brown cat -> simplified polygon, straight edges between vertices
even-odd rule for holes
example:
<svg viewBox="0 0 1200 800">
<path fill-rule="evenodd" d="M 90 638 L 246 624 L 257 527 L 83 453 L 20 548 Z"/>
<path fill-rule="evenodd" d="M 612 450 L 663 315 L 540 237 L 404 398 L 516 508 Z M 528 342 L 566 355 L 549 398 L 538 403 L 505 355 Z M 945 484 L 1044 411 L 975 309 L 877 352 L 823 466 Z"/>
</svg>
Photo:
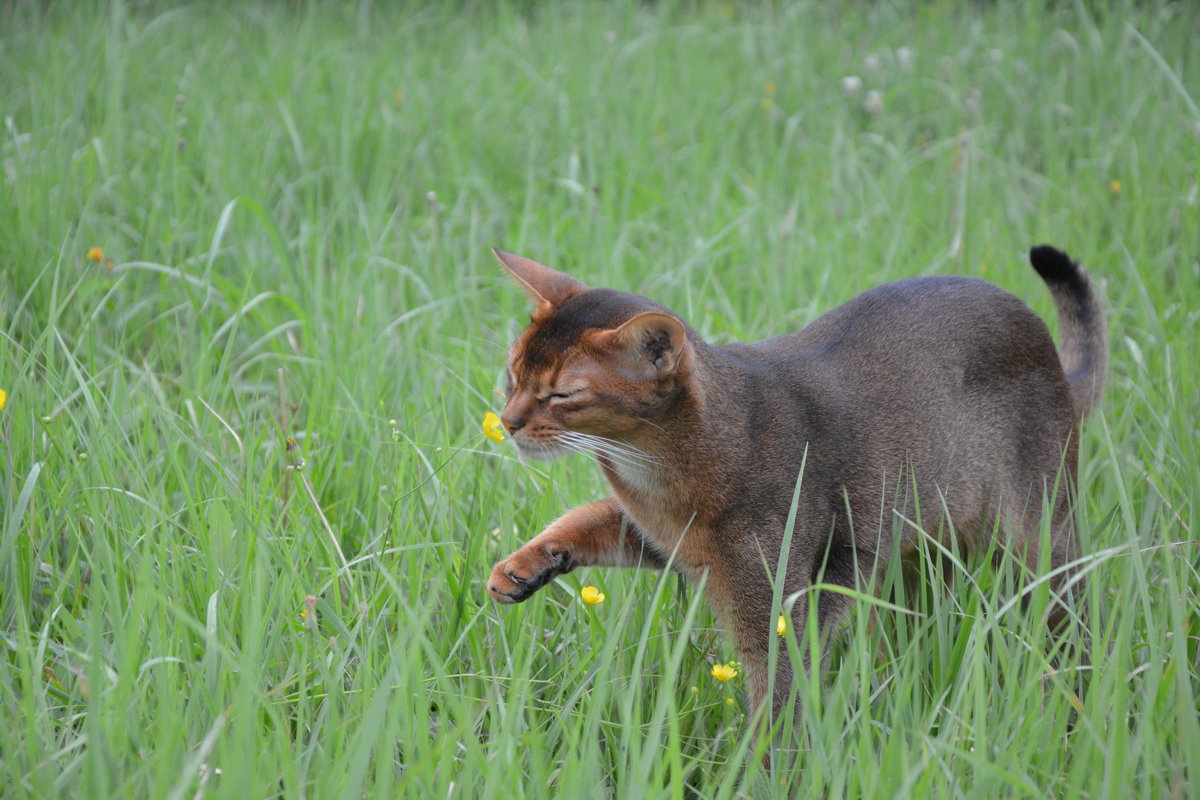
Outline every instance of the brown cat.
<svg viewBox="0 0 1200 800">
<path fill-rule="evenodd" d="M 1070 506 L 1080 421 L 1100 398 L 1109 354 L 1102 305 L 1090 278 L 1067 255 L 1047 245 L 1032 249 L 1030 262 L 1054 294 L 1063 341 L 1057 353 L 1046 326 L 1020 299 L 982 280 L 959 277 L 914 278 L 874 288 L 833 310 L 799 332 L 751 344 L 711 347 L 675 313 L 643 297 L 588 285 L 533 261 L 495 249 L 494 253 L 537 303 L 531 323 L 511 348 L 503 423 L 522 455 L 545 460 L 570 452 L 593 452 L 614 496 L 569 511 L 491 571 L 488 592 L 497 603 L 519 603 L 557 576 L 583 565 L 673 567 L 695 581 L 704 577 L 706 597 L 735 642 L 756 707 L 768 693 L 767 660 L 776 624 L 771 590 L 801 464 L 803 475 L 782 595 L 798 597 L 790 615 L 798 627 L 808 620 L 806 589 L 816 580 L 849 587 L 868 582 L 896 546 L 911 553 L 920 535 L 910 523 L 893 528 L 894 513 L 915 521 L 918 496 L 923 530 L 954 537 L 962 548 L 986 548 L 998 529 L 1002 546 L 1037 566 L 1039 524 L 1044 498 L 1051 504 L 1049 569 L 1063 566 L 1075 553 Z M 824 590 L 817 601 L 816 618 L 825 633 L 846 616 L 850 600 L 844 594 Z M 777 671 L 772 700 L 775 713 L 787 700 L 793 672 L 785 662 Z M 1065 572 L 1050 583 L 1055 591 L 1064 591 Z"/>
</svg>

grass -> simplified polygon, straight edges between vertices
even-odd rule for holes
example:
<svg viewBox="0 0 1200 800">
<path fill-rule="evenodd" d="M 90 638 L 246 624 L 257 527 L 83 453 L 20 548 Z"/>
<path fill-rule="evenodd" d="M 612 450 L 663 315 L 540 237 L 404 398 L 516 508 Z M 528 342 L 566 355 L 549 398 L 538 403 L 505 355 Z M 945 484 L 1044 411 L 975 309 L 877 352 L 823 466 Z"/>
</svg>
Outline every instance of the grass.
<svg viewBox="0 0 1200 800">
<path fill-rule="evenodd" d="M 0 795 L 44 797 L 1027 797 L 1188 797 L 1200 793 L 1200 599 L 1197 311 L 1200 307 L 1199 14 L 1183 3 L 795 4 L 640 3 L 393 5 L 358 3 L 160 5 L 11 3 L 0 8 L 0 388 L 8 392 L 0 427 Z M 491 244 L 668 304 L 718 343 L 785 333 L 882 280 L 957 272 L 997 281 L 1052 320 L 1052 303 L 1022 253 L 1045 240 L 1085 260 L 1107 295 L 1114 358 L 1104 406 L 1083 428 L 1079 507 L 1090 568 L 1084 612 L 1061 638 L 1046 637 L 1032 609 L 1014 602 L 1013 572 L 965 563 L 948 591 L 908 599 L 915 616 L 862 602 L 822 674 L 801 682 L 804 728 L 783 734 L 775 773 L 760 766 L 767 740 L 748 719 L 739 679 L 718 685 L 707 671 L 734 656 L 695 589 L 656 574 L 597 569 L 566 576 L 518 608 L 496 610 L 483 596 L 489 566 L 567 508 L 604 492 L 598 470 L 583 459 L 529 466 L 480 435 L 482 413 L 497 408 L 504 349 L 525 318 L 524 298 L 491 261 Z M 577 601 L 586 582 L 608 594 L 599 607 Z M 881 113 L 863 110 L 866 91 L 880 91 Z M 841 87 L 848 74 L 865 83 L 854 96 Z"/>
</svg>

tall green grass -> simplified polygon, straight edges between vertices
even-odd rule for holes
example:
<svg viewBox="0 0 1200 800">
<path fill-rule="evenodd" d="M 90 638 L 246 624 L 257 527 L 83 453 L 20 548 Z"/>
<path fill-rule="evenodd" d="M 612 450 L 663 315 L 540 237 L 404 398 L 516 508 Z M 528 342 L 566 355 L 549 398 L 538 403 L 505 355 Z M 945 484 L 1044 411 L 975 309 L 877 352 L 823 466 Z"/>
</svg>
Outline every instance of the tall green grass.
<svg viewBox="0 0 1200 800">
<path fill-rule="evenodd" d="M 9 393 L 0 420 L 0 795 L 46 797 L 1026 797 L 1185 797 L 1200 794 L 1200 590 L 1197 318 L 1200 314 L 1199 14 L 1188 3 L 796 4 L 639 3 L 499 4 L 9 4 L 0 9 L 0 387 Z M 497 398 L 504 349 L 525 318 L 524 299 L 491 262 L 491 244 L 529 255 L 594 283 L 640 292 L 671 306 L 717 343 L 785 333 L 882 280 L 956 272 L 996 280 L 1052 320 L 1051 300 L 1022 253 L 1045 240 L 1084 260 L 1107 295 L 1114 359 L 1104 407 L 1084 426 L 1079 494 L 1089 578 L 1078 618 L 1060 638 L 1043 632 L 1037 586 L 973 560 L 950 566 L 952 589 L 905 598 L 913 614 L 864 600 L 819 673 L 799 682 L 804 726 L 771 740 L 750 719 L 738 679 L 719 686 L 707 670 L 734 657 L 695 588 L 654 573 L 591 570 L 564 577 L 516 609 L 494 609 L 483 594 L 489 567 L 564 510 L 605 491 L 596 468 L 581 458 L 534 466 L 482 437 L 478 423 Z M 600 585 L 608 600 L 591 608 L 577 601 L 582 584 Z"/>
</svg>

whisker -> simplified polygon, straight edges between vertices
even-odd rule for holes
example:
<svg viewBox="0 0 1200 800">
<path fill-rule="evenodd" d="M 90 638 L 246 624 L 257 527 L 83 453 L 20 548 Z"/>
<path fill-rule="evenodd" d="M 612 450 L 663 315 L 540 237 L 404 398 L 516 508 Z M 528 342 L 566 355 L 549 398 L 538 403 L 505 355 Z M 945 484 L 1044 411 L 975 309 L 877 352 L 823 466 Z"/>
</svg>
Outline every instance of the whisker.
<svg viewBox="0 0 1200 800">
<path fill-rule="evenodd" d="M 661 465 L 661 460 L 629 445 L 605 438 L 571 431 L 567 431 L 560 437 L 562 441 L 585 447 L 629 468 L 648 469 L 653 466 Z"/>
<path fill-rule="evenodd" d="M 623 442 L 605 437 L 573 431 L 569 431 L 570 435 L 590 442 L 607 444 L 625 449 L 635 450 L 637 449 Z"/>
<path fill-rule="evenodd" d="M 635 449 L 627 447 L 620 443 L 601 437 L 569 431 L 569 435 L 577 441 L 584 443 L 593 448 L 600 449 L 637 458 L 641 453 Z"/>
<path fill-rule="evenodd" d="M 630 470 L 647 471 L 651 465 L 629 459 L 619 454 L 614 453 L 592 448 L 585 448 L 578 451 L 599 456 L 614 464 Z"/>
<path fill-rule="evenodd" d="M 667 431 L 663 427 L 643 418 L 634 416 L 634 418 L 643 423 L 651 426 L 665 433 Z"/>
<path fill-rule="evenodd" d="M 604 448 L 594 448 L 596 452 L 601 453 L 612 459 L 620 460 L 631 465 L 646 469 L 652 468 L 658 465 L 656 462 L 634 456 L 623 451 Z"/>
<path fill-rule="evenodd" d="M 586 448 L 577 443 L 573 442 L 562 441 L 561 444 L 564 448 L 572 452 L 579 453 L 585 455 L 591 455 L 591 452 Z"/>
<path fill-rule="evenodd" d="M 620 470 L 628 473 L 647 474 L 650 468 L 646 465 L 640 463 L 623 461 L 609 454 L 603 453 L 598 451 L 594 451 L 594 456 Z"/>
<path fill-rule="evenodd" d="M 620 452 L 634 458 L 657 464 L 662 464 L 661 459 L 635 447 L 626 443 L 602 437 L 598 437 L 585 434 L 577 434 L 584 437 L 596 447 L 602 447 L 614 451 Z"/>
<path fill-rule="evenodd" d="M 630 472 L 647 473 L 650 469 L 650 465 L 629 459 L 620 454 L 590 447 L 578 442 L 564 442 L 563 446 L 567 449 L 587 455 L 595 455 L 620 468 Z"/>
<path fill-rule="evenodd" d="M 552 445 L 538 442 L 539 443 L 534 443 L 539 454 L 546 457 L 551 458 L 555 455 L 556 448 Z"/>
<path fill-rule="evenodd" d="M 562 447 L 571 451 L 587 455 L 592 454 L 593 448 L 586 443 L 578 440 L 569 432 L 565 432 L 556 437 L 555 442 Z"/>
<path fill-rule="evenodd" d="M 624 460 L 633 460 L 630 454 L 619 448 L 614 447 L 602 440 L 595 439 L 586 435 L 568 431 L 560 436 L 560 441 L 582 450 L 603 452 Z"/>
</svg>

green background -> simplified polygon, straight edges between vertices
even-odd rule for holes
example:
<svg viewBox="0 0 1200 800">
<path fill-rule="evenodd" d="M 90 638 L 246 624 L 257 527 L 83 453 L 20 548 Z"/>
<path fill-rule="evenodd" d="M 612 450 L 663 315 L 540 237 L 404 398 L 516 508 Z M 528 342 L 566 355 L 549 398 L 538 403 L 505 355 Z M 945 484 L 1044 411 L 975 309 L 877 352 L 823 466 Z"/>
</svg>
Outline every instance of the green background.
<svg viewBox="0 0 1200 800">
<path fill-rule="evenodd" d="M 1200 652 L 1196 324 L 1200 309 L 1200 10 L 1188 3 L 467 3 L 430 5 L 353 3 L 7 3 L 0 11 L 0 390 L 0 697 L 0 795 L 82 797 L 1187 797 L 1200 793 Z M 1053 321 L 1050 297 L 1024 257 L 1040 241 L 1064 248 L 1087 265 L 1106 297 L 1113 356 L 1104 406 L 1083 426 L 1079 502 L 1089 574 L 1085 608 L 1063 636 L 1051 639 L 1016 596 L 1014 572 L 963 562 L 949 591 L 910 599 L 908 615 L 864 598 L 821 674 L 802 684 L 804 725 L 780 735 L 773 773 L 760 765 L 768 740 L 750 719 L 739 679 L 717 685 L 708 669 L 735 657 L 697 593 L 670 576 L 596 569 L 568 575 L 517 608 L 494 609 L 483 592 L 490 566 L 567 508 L 605 491 L 597 469 L 584 458 L 530 465 L 481 435 L 482 414 L 499 409 L 504 351 L 527 317 L 525 299 L 490 257 L 493 244 L 670 306 L 715 343 L 787 333 L 880 281 L 955 272 L 995 280 Z M 594 608 L 577 600 L 586 583 L 608 595 Z"/>
</svg>

